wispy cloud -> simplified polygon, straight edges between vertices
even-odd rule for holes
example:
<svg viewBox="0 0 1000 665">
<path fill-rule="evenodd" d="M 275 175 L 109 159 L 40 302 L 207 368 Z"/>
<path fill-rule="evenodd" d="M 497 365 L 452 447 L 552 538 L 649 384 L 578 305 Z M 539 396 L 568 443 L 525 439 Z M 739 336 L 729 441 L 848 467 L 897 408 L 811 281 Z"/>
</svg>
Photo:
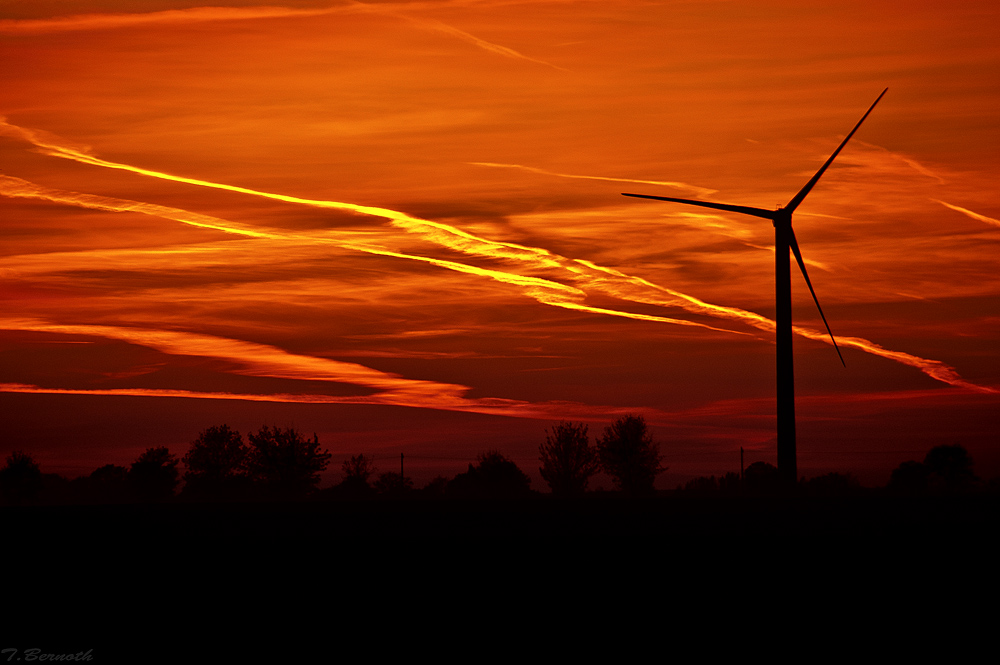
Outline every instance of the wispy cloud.
<svg viewBox="0 0 1000 665">
<path fill-rule="evenodd" d="M 692 313 L 742 323 L 766 332 L 773 332 L 776 324 L 766 317 L 743 309 L 713 304 L 689 295 L 583 259 L 569 259 L 541 248 L 485 239 L 450 225 L 414 217 L 396 210 L 334 201 L 307 199 L 179 176 L 102 159 L 37 132 L 13 125 L 0 121 L 0 132 L 27 140 L 45 154 L 105 168 L 128 171 L 150 177 L 322 208 L 334 209 L 385 218 L 398 227 L 436 244 L 465 254 L 522 264 L 533 269 L 561 271 L 575 286 L 552 280 L 478 267 L 456 262 L 368 247 L 358 249 L 369 253 L 421 261 L 460 272 L 486 276 L 501 282 L 517 285 L 538 302 L 562 308 L 608 315 L 698 327 L 730 333 L 736 332 L 689 320 L 594 307 L 581 302 L 586 296 L 586 289 L 592 289 L 631 302 L 667 307 L 677 307 Z M 919 369 L 932 378 L 953 385 L 993 391 L 964 381 L 954 369 L 940 362 L 886 349 L 871 341 L 856 337 L 845 337 L 845 345 Z M 829 343 L 824 332 L 796 326 L 795 332 L 804 337 Z"/>
<path fill-rule="evenodd" d="M 962 207 L 958 206 L 936 199 L 930 199 L 948 208 L 964 214 L 972 219 L 996 226 L 1000 226 L 1000 220 L 995 219 L 975 212 Z"/>
<path fill-rule="evenodd" d="M 661 411 L 647 407 L 598 406 L 562 401 L 532 402 L 498 398 L 481 398 L 431 404 L 416 403 L 391 393 L 381 393 L 368 396 L 338 396 L 318 394 L 283 393 L 259 394 L 166 389 L 127 388 L 111 389 L 73 389 L 51 388 L 19 383 L 0 383 L 0 392 L 9 393 L 98 396 L 165 397 L 178 398 L 249 401 L 256 402 L 310 404 L 357 404 L 399 406 L 416 406 L 424 408 L 549 421 L 560 420 L 607 421 L 622 415 L 642 415 L 653 425 L 667 424 L 669 420 Z"/>
<path fill-rule="evenodd" d="M 528 172 L 555 177 L 631 183 L 645 184 L 670 187 L 693 192 L 700 196 L 706 196 L 716 193 L 717 190 L 708 189 L 681 182 L 671 181 L 661 181 L 625 178 L 560 173 L 539 168 L 521 165 L 485 162 L 470 162 L 470 164 L 480 166 L 523 170 Z"/>
<path fill-rule="evenodd" d="M 350 6 L 341 5 L 332 7 L 312 9 L 300 9 L 274 6 L 248 7 L 195 7 L 183 9 L 135 13 L 93 14 L 74 15 L 37 19 L 10 19 L 0 20 L 0 33 L 13 34 L 32 34 L 115 29 L 157 24 L 180 24 L 204 22 L 316 16 L 352 10 Z"/>
<path fill-rule="evenodd" d="M 421 9 L 422 5 L 392 4 L 370 4 L 359 2 L 349 2 L 332 6 L 308 9 L 276 6 L 238 7 L 194 7 L 183 9 L 133 13 L 95 14 L 73 15 L 39 19 L 0 19 L 0 34 L 38 34 L 120 29 L 159 25 L 177 25 L 210 22 L 312 17 L 339 14 L 371 14 L 391 17 L 419 28 L 445 34 L 493 54 L 512 59 L 525 61 L 564 71 L 565 69 L 551 63 L 525 55 L 513 49 L 484 39 L 439 20 L 419 17 L 403 11 Z"/>
<path fill-rule="evenodd" d="M 438 20 L 417 17 L 394 10 L 385 5 L 371 4 L 362 4 L 366 11 L 392 16 L 401 19 L 418 27 L 443 33 L 451 36 L 484 50 L 507 58 L 525 61 L 546 66 L 561 71 L 567 71 L 566 69 L 545 61 L 527 56 L 513 49 L 486 40 Z"/>
<path fill-rule="evenodd" d="M 97 325 L 56 324 L 35 319 L 0 319 L 0 329 L 71 335 L 82 335 L 118 340 L 155 349 L 165 354 L 202 357 L 222 360 L 234 364 L 233 373 L 258 377 L 330 382 L 353 385 L 375 390 L 373 394 L 339 396 L 318 394 L 278 393 L 235 393 L 143 388 L 81 389 L 48 388 L 30 384 L 0 383 L 0 392 L 163 397 L 240 400 L 265 402 L 343 404 L 380 404 L 542 419 L 565 418 L 606 418 L 617 414 L 638 412 L 635 408 L 586 405 L 568 402 L 532 402 L 499 398 L 466 398 L 467 386 L 406 378 L 360 365 L 320 357 L 289 353 L 272 346 L 208 335 L 158 329 Z M 651 409 L 637 410 L 652 413 Z"/>
</svg>

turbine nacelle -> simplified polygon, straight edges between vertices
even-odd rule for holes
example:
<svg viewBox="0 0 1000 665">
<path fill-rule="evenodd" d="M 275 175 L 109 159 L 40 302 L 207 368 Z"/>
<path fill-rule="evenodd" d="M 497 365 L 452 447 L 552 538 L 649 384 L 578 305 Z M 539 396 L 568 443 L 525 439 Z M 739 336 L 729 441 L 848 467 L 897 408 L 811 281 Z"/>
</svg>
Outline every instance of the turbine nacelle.
<svg viewBox="0 0 1000 665">
<path fill-rule="evenodd" d="M 776 227 L 778 226 L 779 222 L 784 224 L 790 227 L 791 223 L 792 213 L 784 208 L 779 206 L 773 213 L 772 219 L 772 225 Z"/>
</svg>

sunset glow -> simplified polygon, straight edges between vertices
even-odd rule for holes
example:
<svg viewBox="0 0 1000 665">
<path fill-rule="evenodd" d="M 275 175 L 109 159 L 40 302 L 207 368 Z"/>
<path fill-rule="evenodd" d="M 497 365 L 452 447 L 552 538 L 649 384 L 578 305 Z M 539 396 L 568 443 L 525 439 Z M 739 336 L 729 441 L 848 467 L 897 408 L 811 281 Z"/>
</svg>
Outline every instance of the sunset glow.
<svg viewBox="0 0 1000 665">
<path fill-rule="evenodd" d="M 999 475 L 1000 201 L 997 197 L 999 10 L 992 4 L 831 3 L 819 10 L 793 3 L 471 0 L 366 3 L 307 0 L 281 3 L 81 0 L 64 4 L 0 3 L 0 33 L 5 85 L 0 94 L 0 204 L 3 208 L 0 398 L 12 426 L 3 451 L 32 450 L 44 468 L 73 476 L 161 444 L 180 454 L 202 429 L 224 423 L 246 432 L 267 423 L 315 432 L 337 461 L 355 453 L 412 458 L 416 483 L 457 472 L 482 450 L 499 447 L 545 488 L 537 473 L 537 446 L 558 420 L 584 420 L 594 437 L 619 414 L 642 413 L 653 426 L 670 470 L 658 481 L 665 489 L 696 475 L 739 470 L 739 453 L 774 464 L 774 231 L 768 220 L 619 195 L 624 190 L 768 208 L 785 204 L 815 172 L 884 87 L 890 91 L 798 209 L 794 225 L 813 284 L 847 364 L 842 368 L 803 281 L 792 277 L 800 475 L 848 471 L 870 484 L 884 483 L 892 467 L 939 444 L 962 443 L 984 477 Z"/>
</svg>

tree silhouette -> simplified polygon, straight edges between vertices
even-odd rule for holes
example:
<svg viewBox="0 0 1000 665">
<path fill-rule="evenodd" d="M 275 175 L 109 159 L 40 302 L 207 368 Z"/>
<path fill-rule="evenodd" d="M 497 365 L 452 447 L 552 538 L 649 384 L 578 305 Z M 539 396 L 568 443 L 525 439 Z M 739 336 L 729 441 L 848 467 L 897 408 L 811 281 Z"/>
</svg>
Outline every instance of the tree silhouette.
<svg viewBox="0 0 1000 665">
<path fill-rule="evenodd" d="M 924 460 L 924 464 L 930 473 L 930 484 L 932 489 L 949 493 L 968 491 L 974 486 L 976 478 L 972 470 L 973 462 L 965 448 L 960 445 L 943 445 L 932 448 L 927 454 Z"/>
<path fill-rule="evenodd" d="M 739 474 L 734 472 L 727 472 L 726 474 L 718 479 L 718 488 L 720 492 L 727 493 L 737 493 L 740 489 L 741 480 Z"/>
<path fill-rule="evenodd" d="M 438 475 L 430 481 L 420 491 L 424 496 L 438 498 L 444 496 L 449 482 L 448 478 L 442 475 Z"/>
<path fill-rule="evenodd" d="M 380 474 L 374 485 L 376 491 L 381 495 L 388 497 L 399 497 L 405 495 L 413 489 L 413 484 L 411 479 L 395 472 L 386 472 Z"/>
<path fill-rule="evenodd" d="M 81 487 L 80 498 L 83 502 L 104 503 L 117 503 L 127 501 L 129 497 L 129 470 L 125 467 L 112 464 L 106 464 L 93 471 L 88 477 L 78 479 L 78 486 Z"/>
<path fill-rule="evenodd" d="M 363 484 L 367 485 L 370 477 L 377 472 L 373 459 L 363 454 L 359 454 L 351 457 L 343 462 L 341 467 L 344 478 L 342 482 L 347 482 Z"/>
<path fill-rule="evenodd" d="M 247 471 L 249 477 L 259 484 L 262 490 L 272 498 L 299 498 L 315 489 L 319 481 L 319 474 L 327 468 L 331 454 L 326 450 L 320 450 L 317 435 L 310 441 L 293 428 L 282 429 L 263 426 L 259 431 L 248 435 L 250 446 Z"/>
<path fill-rule="evenodd" d="M 777 468 L 770 464 L 762 461 L 758 461 L 748 466 L 744 472 L 743 487 L 747 492 L 754 493 L 767 494 L 781 491 L 782 487 L 781 477 Z"/>
<path fill-rule="evenodd" d="M 901 494 L 914 495 L 924 494 L 928 491 L 930 471 L 927 466 L 920 462 L 910 460 L 902 463 L 892 471 L 888 487 L 890 491 Z"/>
<path fill-rule="evenodd" d="M 659 445 L 652 440 L 643 417 L 628 415 L 617 420 L 605 430 L 597 445 L 597 450 L 601 466 L 612 478 L 616 487 L 627 494 L 634 495 L 649 494 L 653 492 L 653 486 L 656 476 L 667 469 L 660 465 L 662 458 L 659 453 Z"/>
<path fill-rule="evenodd" d="M 547 433 L 545 443 L 540 445 L 539 450 L 541 465 L 539 470 L 542 477 L 550 487 L 555 495 L 566 496 L 579 495 L 586 491 L 589 480 L 601 467 L 596 450 L 589 445 L 588 428 L 584 423 L 560 422 Z"/>
<path fill-rule="evenodd" d="M 861 488 L 859 481 L 853 475 L 837 472 L 832 472 L 812 478 L 804 482 L 801 486 L 807 494 L 815 496 L 843 496 L 859 492 Z"/>
<path fill-rule="evenodd" d="M 683 487 L 683 491 L 696 494 L 710 494 L 718 491 L 719 487 L 717 479 L 714 475 L 707 477 L 701 476 L 688 481 Z"/>
<path fill-rule="evenodd" d="M 900 494 L 917 495 L 931 493 L 951 493 L 968 491 L 973 488 L 977 480 L 972 471 L 972 460 L 965 448 L 959 445 L 944 445 L 932 448 L 926 455 L 923 463 L 911 460 L 902 463 L 892 472 L 888 486 L 889 490 Z"/>
<path fill-rule="evenodd" d="M 467 472 L 458 475 L 449 482 L 446 490 L 448 495 L 465 498 L 508 498 L 528 495 L 530 491 L 530 478 L 519 469 L 514 463 L 495 449 L 478 454 L 476 465 L 470 464 Z"/>
<path fill-rule="evenodd" d="M 4 497 L 8 502 L 17 504 L 29 502 L 36 498 L 42 487 L 42 475 L 38 465 L 31 456 L 21 451 L 14 451 L 7 457 L 5 466 L 0 471 L 0 486 Z"/>
<path fill-rule="evenodd" d="M 171 454 L 166 447 L 157 447 L 148 449 L 133 462 L 129 471 L 128 479 L 134 498 L 143 502 L 155 502 L 167 500 L 173 497 L 175 487 L 178 481 L 177 458 Z"/>
<path fill-rule="evenodd" d="M 184 495 L 199 499 L 235 498 L 247 495 L 249 480 L 246 474 L 250 450 L 245 444 L 239 432 L 231 429 L 226 425 L 210 427 L 201 433 L 184 456 L 182 460 L 187 469 L 183 477 L 185 482 Z"/>
<path fill-rule="evenodd" d="M 350 457 L 342 462 L 341 467 L 343 478 L 339 484 L 320 491 L 320 497 L 328 499 L 363 499 L 370 498 L 375 494 L 375 490 L 369 482 L 372 476 L 377 473 L 373 458 L 362 454 L 358 454 Z"/>
</svg>

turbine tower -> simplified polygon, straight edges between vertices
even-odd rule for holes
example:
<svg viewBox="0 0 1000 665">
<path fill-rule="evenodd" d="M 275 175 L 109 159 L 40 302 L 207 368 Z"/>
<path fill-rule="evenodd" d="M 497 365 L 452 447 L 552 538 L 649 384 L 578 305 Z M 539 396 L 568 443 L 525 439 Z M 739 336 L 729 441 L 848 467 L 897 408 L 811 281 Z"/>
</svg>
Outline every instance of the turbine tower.
<svg viewBox="0 0 1000 665">
<path fill-rule="evenodd" d="M 810 280 L 792 228 L 792 215 L 887 91 L 887 87 L 824 164 L 787 205 L 776 210 L 659 196 L 622 193 L 626 196 L 673 202 L 744 214 L 771 220 L 775 230 L 775 265 L 777 380 L 777 449 L 779 474 L 784 485 L 792 488 L 797 479 L 796 442 L 794 400 L 794 380 L 792 342 L 791 288 L 789 248 L 796 260 L 840 359 L 844 363 Z"/>
</svg>

